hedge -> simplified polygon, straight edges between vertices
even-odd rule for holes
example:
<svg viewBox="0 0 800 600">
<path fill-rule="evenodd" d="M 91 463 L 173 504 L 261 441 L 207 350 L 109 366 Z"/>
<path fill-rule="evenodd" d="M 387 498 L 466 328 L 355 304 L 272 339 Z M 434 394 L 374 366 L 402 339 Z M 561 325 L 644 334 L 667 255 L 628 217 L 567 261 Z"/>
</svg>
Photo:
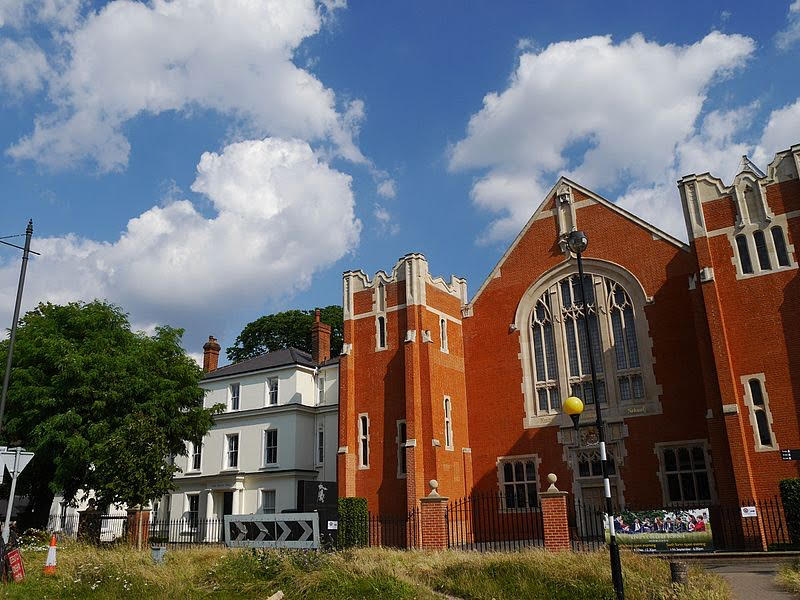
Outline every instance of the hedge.
<svg viewBox="0 0 800 600">
<path fill-rule="evenodd" d="M 338 504 L 339 515 L 337 545 L 341 549 L 359 546 L 366 546 L 368 533 L 368 519 L 367 502 L 366 498 L 354 497 L 339 497 Z"/>
<path fill-rule="evenodd" d="M 800 479 L 795 478 L 781 480 L 779 486 L 789 534 L 793 544 L 800 544 Z"/>
</svg>

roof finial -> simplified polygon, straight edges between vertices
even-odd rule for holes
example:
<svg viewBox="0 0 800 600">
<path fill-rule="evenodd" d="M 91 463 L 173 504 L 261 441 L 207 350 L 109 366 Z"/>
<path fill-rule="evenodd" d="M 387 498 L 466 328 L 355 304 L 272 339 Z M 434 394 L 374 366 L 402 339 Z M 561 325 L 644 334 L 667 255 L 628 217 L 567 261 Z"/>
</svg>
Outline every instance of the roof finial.
<svg viewBox="0 0 800 600">
<path fill-rule="evenodd" d="M 757 166 L 750 160 L 746 154 L 744 154 L 740 163 L 739 172 L 750 171 L 758 177 L 765 177 L 765 173 Z"/>
</svg>

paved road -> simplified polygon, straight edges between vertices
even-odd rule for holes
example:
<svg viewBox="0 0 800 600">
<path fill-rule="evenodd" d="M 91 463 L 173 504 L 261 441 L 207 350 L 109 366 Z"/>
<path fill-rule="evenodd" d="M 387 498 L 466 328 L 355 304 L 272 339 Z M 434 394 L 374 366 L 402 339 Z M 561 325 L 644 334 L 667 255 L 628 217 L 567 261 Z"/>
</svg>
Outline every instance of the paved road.
<svg viewBox="0 0 800 600">
<path fill-rule="evenodd" d="M 727 580 L 733 591 L 735 600 L 796 600 L 796 596 L 783 591 L 774 584 L 775 576 L 780 567 L 778 562 L 752 562 L 738 561 L 727 564 L 713 565 L 705 565 L 705 570 L 717 573 Z"/>
</svg>

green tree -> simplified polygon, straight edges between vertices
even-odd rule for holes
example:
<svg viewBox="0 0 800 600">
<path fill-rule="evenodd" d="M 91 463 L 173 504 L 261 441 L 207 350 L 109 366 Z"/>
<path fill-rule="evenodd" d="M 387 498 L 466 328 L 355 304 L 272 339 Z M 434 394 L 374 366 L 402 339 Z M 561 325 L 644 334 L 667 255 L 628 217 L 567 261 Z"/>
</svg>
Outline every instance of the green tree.
<svg viewBox="0 0 800 600">
<path fill-rule="evenodd" d="M 169 491 L 175 467 L 166 460 L 169 455 L 186 454 L 185 440 L 200 440 L 212 425 L 212 415 L 220 407 L 203 408 L 204 392 L 198 385 L 203 372 L 181 347 L 182 330 L 160 326 L 152 336 L 132 331 L 127 316 L 120 308 L 101 301 L 64 305 L 42 304 L 22 318 L 18 330 L 3 435 L 4 443 L 18 443 L 37 454 L 20 477 L 18 490 L 33 497 L 32 524 L 44 524 L 54 493 L 61 492 L 71 501 L 80 490 L 95 490 L 99 505 L 124 502 L 130 505 L 145 503 Z M 6 341 L 0 348 L 0 356 L 4 364 L 8 346 Z"/>
<path fill-rule="evenodd" d="M 311 327 L 314 320 L 314 310 L 290 310 L 264 316 L 247 324 L 236 339 L 234 346 L 227 348 L 226 353 L 229 361 L 236 362 L 257 356 L 264 353 L 292 347 L 311 352 Z M 321 309 L 321 321 L 331 326 L 331 356 L 338 356 L 341 352 L 343 341 L 343 314 L 341 306 L 332 305 Z"/>
</svg>

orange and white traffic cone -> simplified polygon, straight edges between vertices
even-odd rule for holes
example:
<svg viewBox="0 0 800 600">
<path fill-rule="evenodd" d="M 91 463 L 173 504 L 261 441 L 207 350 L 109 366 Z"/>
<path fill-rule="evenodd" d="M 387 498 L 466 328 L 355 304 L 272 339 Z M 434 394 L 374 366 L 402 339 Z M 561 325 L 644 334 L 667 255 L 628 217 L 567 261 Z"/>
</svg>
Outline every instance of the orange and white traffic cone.
<svg viewBox="0 0 800 600">
<path fill-rule="evenodd" d="M 44 575 L 56 575 L 56 535 L 53 533 L 48 551 L 46 562 L 43 571 Z"/>
</svg>

